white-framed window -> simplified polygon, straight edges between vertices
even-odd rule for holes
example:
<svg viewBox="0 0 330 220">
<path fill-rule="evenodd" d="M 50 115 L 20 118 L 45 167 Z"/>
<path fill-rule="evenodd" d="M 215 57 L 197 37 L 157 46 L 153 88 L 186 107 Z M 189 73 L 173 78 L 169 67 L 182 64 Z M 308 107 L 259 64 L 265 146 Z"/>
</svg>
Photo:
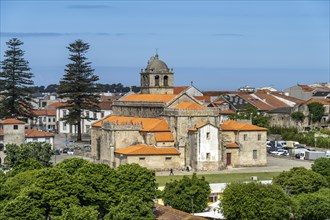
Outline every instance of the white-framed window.
<svg viewBox="0 0 330 220">
<path fill-rule="evenodd" d="M 262 136 L 260 135 L 262 134 L 258 134 L 258 141 L 260 141 Z"/>
<path fill-rule="evenodd" d="M 246 134 L 243 135 L 243 140 L 246 141 L 248 140 L 248 135 Z"/>
</svg>

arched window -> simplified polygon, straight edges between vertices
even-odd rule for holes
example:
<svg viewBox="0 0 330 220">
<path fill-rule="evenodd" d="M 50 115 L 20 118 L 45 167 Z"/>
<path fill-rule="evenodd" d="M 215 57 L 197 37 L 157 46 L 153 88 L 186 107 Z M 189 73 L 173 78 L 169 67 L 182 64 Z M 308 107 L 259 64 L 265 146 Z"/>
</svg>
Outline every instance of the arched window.
<svg viewBox="0 0 330 220">
<path fill-rule="evenodd" d="M 155 86 L 159 86 L 159 76 L 157 74 L 155 77 Z"/>
<path fill-rule="evenodd" d="M 164 86 L 168 86 L 168 76 L 164 76 Z"/>
</svg>

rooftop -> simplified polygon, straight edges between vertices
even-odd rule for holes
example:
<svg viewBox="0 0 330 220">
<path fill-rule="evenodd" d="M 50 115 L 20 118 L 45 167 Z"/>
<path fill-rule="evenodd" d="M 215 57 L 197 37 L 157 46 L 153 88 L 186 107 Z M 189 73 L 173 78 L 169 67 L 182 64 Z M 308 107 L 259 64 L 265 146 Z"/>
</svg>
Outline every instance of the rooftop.
<svg viewBox="0 0 330 220">
<path fill-rule="evenodd" d="M 135 145 L 125 148 L 120 149 L 115 151 L 115 153 L 119 154 L 128 155 L 178 155 L 180 154 L 178 150 L 176 148 L 172 147 L 161 147 L 161 148 L 153 146 L 141 144 L 139 145 Z"/>
<path fill-rule="evenodd" d="M 221 125 L 221 129 L 225 131 L 267 131 L 267 128 L 260 127 L 255 125 L 253 125 L 246 123 L 239 122 L 231 120 L 227 121 L 222 124 Z"/>
</svg>

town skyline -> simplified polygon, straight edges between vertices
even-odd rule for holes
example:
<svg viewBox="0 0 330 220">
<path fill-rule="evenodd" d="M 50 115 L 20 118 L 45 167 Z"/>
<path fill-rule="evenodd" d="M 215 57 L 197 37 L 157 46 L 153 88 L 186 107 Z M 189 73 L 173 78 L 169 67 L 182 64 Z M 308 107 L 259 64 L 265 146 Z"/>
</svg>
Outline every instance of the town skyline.
<svg viewBox="0 0 330 220">
<path fill-rule="evenodd" d="M 261 87 L 268 86 L 281 90 L 297 84 L 309 84 L 330 81 L 329 64 L 329 1 L 282 1 L 260 2 L 248 1 L 244 2 L 212 1 L 181 1 L 177 2 L 167 1 L 156 2 L 128 1 L 67 1 L 63 2 L 47 1 L 5 1 L 1 0 L 1 61 L 7 48 L 5 43 L 14 36 L 24 42 L 22 48 L 34 74 L 35 85 L 57 84 L 63 75 L 65 66 L 68 62 L 69 51 L 65 48 L 76 39 L 82 39 L 91 45 L 87 56 L 100 79 L 99 83 L 121 83 L 126 86 L 140 86 L 140 69 L 145 68 L 150 57 L 158 51 L 159 56 L 169 67 L 174 69 L 176 86 L 185 86 L 191 83 L 201 90 L 235 90 L 243 86 Z"/>
</svg>

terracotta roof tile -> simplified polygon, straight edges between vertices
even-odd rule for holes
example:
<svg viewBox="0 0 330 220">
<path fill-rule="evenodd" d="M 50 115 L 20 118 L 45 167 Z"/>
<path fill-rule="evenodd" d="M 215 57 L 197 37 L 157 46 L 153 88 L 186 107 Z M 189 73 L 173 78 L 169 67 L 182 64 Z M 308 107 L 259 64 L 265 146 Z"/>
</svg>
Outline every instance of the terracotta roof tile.
<svg viewBox="0 0 330 220">
<path fill-rule="evenodd" d="M 162 205 L 156 204 L 155 210 L 156 220 L 206 220 L 206 218 L 201 217 L 190 214 L 173 208 L 168 206 L 164 206 Z"/>
<path fill-rule="evenodd" d="M 226 144 L 226 147 L 229 148 L 238 148 L 239 145 L 237 143 L 233 142 L 231 143 Z"/>
<path fill-rule="evenodd" d="M 267 128 L 265 128 L 249 124 L 235 121 L 231 120 L 227 121 L 222 124 L 221 125 L 221 129 L 225 131 L 267 131 Z"/>
<path fill-rule="evenodd" d="M 154 135 L 157 143 L 158 142 L 174 142 L 174 138 L 172 133 L 170 132 L 155 132 Z"/>
<path fill-rule="evenodd" d="M 307 85 L 297 85 L 303 89 L 301 90 L 304 90 L 306 92 L 311 92 L 315 90 L 315 89 Z"/>
<path fill-rule="evenodd" d="M 93 127 L 101 127 L 104 122 L 111 122 L 121 124 L 125 124 L 129 123 L 136 124 L 142 124 L 142 128 L 141 131 L 154 131 L 152 132 L 161 131 L 170 131 L 170 129 L 165 119 L 151 118 L 138 118 L 134 117 L 118 116 L 108 116 L 108 117 L 92 124 Z"/>
<path fill-rule="evenodd" d="M 178 150 L 176 148 L 172 147 L 165 147 L 159 148 L 154 146 L 146 145 L 140 144 L 142 145 L 135 145 L 125 148 L 120 149 L 115 151 L 115 153 L 127 155 L 178 155 L 180 154 Z"/>
<path fill-rule="evenodd" d="M 98 106 L 99 106 L 100 110 L 111 110 L 112 108 L 112 103 L 114 102 L 110 101 L 104 101 L 100 102 Z"/>
<path fill-rule="evenodd" d="M 10 118 L 0 121 L 0 124 L 25 124 L 25 122 L 18 120 L 14 118 Z"/>
<path fill-rule="evenodd" d="M 176 109 L 187 110 L 207 110 L 208 108 L 201 105 L 197 103 L 193 102 L 185 102 L 181 103 L 175 106 Z"/>
<path fill-rule="evenodd" d="M 268 104 L 267 104 L 258 98 L 256 97 L 254 97 L 250 94 L 240 94 L 239 96 L 241 97 L 248 102 L 256 107 L 260 110 L 264 111 L 266 110 L 270 110 L 273 108 Z"/>
<path fill-rule="evenodd" d="M 33 114 L 37 116 L 56 116 L 56 110 L 45 110 L 41 109 L 39 110 L 33 110 Z"/>
<path fill-rule="evenodd" d="M 194 96 L 194 98 L 200 101 L 206 102 L 210 103 L 208 102 L 211 102 L 211 96 Z"/>
<path fill-rule="evenodd" d="M 237 113 L 233 110 L 230 109 L 226 110 L 219 110 L 219 114 L 224 115 L 228 115 L 235 114 Z"/>
<path fill-rule="evenodd" d="M 177 95 L 169 94 L 133 94 L 126 96 L 120 99 L 120 101 L 135 101 L 158 102 L 162 102 L 167 103 L 174 99 L 176 96 Z"/>
<path fill-rule="evenodd" d="M 305 102 L 304 100 L 299 99 L 289 96 L 283 94 L 278 92 L 272 92 L 271 94 L 278 97 L 282 98 L 295 103 L 297 104 L 301 104 Z"/>
<path fill-rule="evenodd" d="M 26 129 L 25 132 L 25 136 L 29 138 L 38 137 L 53 137 L 56 135 L 53 133 L 45 132 L 36 130 L 28 129 Z"/>
<path fill-rule="evenodd" d="M 173 93 L 175 94 L 179 94 L 180 93 L 190 87 L 188 86 L 176 86 L 178 87 L 174 87 Z"/>
<path fill-rule="evenodd" d="M 306 104 L 309 104 L 315 102 L 317 102 L 323 105 L 330 105 L 330 99 L 320 98 L 312 98 L 308 100 L 304 103 Z"/>
<path fill-rule="evenodd" d="M 66 105 L 66 103 L 62 102 L 55 102 L 47 106 L 48 107 L 54 108 L 58 108 L 62 107 Z"/>
<path fill-rule="evenodd" d="M 200 122 L 196 124 L 195 123 L 194 127 L 188 129 L 188 131 L 196 131 L 197 129 L 198 128 L 203 126 L 207 123 L 205 122 Z"/>
</svg>

